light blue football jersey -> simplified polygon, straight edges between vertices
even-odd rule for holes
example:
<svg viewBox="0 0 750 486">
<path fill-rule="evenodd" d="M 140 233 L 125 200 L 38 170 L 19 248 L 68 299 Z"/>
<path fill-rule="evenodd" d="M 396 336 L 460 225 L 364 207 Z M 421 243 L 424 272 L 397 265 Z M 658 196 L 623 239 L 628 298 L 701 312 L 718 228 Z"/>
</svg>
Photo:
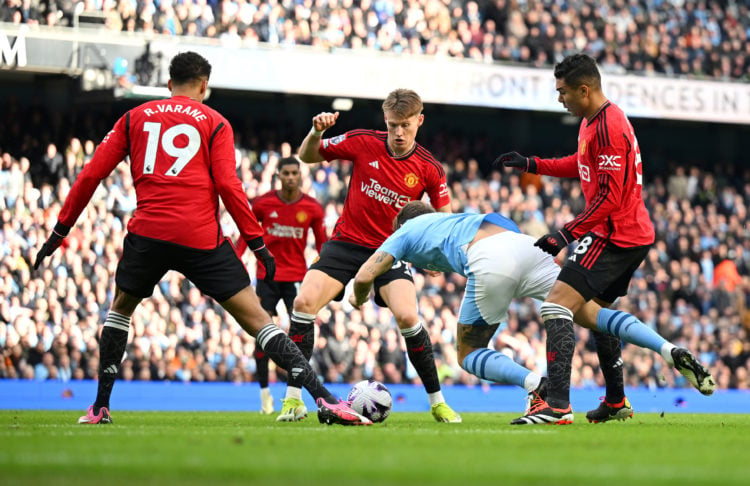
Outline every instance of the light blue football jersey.
<svg viewBox="0 0 750 486">
<path fill-rule="evenodd" d="M 378 250 L 392 255 L 395 259 L 408 261 L 418 268 L 443 272 L 454 272 L 466 276 L 465 266 L 467 262 L 466 251 L 468 245 L 474 238 L 482 222 L 486 221 L 517 233 L 521 232 L 516 223 L 498 213 L 482 214 L 462 213 L 458 214 L 438 213 L 429 213 L 409 220 L 384 241 Z"/>
</svg>

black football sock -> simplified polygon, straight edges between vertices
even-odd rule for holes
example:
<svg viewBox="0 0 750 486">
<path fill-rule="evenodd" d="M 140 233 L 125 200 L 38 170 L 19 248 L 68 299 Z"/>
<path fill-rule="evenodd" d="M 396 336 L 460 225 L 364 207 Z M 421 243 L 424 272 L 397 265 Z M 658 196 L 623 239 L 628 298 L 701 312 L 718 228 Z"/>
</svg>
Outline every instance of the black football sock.
<svg viewBox="0 0 750 486">
<path fill-rule="evenodd" d="M 290 320 L 289 337 L 300 350 L 306 361 L 309 361 L 313 353 L 314 341 L 314 325 L 315 315 L 293 311 Z M 288 385 L 292 387 L 300 388 L 304 385 L 290 374 L 288 374 Z"/>
<path fill-rule="evenodd" d="M 405 338 L 408 356 L 410 361 L 416 370 L 424 386 L 427 393 L 439 392 L 441 388 L 438 378 L 436 366 L 431 341 L 428 333 L 420 321 L 415 327 L 407 329 L 402 329 L 401 333 Z"/>
<path fill-rule="evenodd" d="M 624 383 L 623 362 L 621 354 L 621 341 L 617 338 L 613 336 L 599 332 L 593 332 L 601 370 L 605 379 L 606 391 L 605 398 L 608 403 L 619 403 L 625 398 L 624 387 Z"/>
<path fill-rule="evenodd" d="M 261 388 L 267 388 L 269 385 L 269 377 L 268 358 L 260 347 L 256 345 L 254 352 L 254 357 L 256 365 L 256 374 L 257 380 Z"/>
<path fill-rule="evenodd" d="M 110 311 L 104 323 L 99 343 L 100 359 L 98 371 L 98 389 L 93 411 L 95 415 L 103 407 L 109 407 L 111 393 L 124 355 L 127 343 L 130 319 L 129 317 L 115 312 Z"/>
<path fill-rule="evenodd" d="M 337 399 L 328 391 L 318 379 L 313 369 L 298 347 L 279 327 L 271 323 L 265 326 L 258 332 L 257 341 L 267 356 L 287 372 L 290 379 L 294 378 L 299 383 L 316 399 L 323 398 L 329 403 L 338 403 Z"/>
<path fill-rule="evenodd" d="M 551 408 L 566 409 L 570 404 L 570 385 L 572 362 L 575 344 L 575 337 L 573 327 L 572 314 L 570 310 L 559 305 L 545 302 L 540 309 L 546 330 L 547 370 L 548 375 L 547 390 L 547 403 Z"/>
</svg>

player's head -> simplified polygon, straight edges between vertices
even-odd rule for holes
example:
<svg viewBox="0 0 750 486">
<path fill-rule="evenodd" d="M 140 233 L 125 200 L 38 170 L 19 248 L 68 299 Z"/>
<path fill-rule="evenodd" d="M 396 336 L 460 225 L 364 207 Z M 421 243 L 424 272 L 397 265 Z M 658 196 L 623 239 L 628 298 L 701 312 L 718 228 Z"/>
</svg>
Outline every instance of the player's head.
<svg viewBox="0 0 750 486">
<path fill-rule="evenodd" d="M 388 145 L 394 155 L 402 155 L 413 148 L 418 130 L 424 120 L 422 100 L 416 92 L 406 89 L 396 89 L 387 96 L 382 105 L 384 117 L 388 132 Z"/>
<path fill-rule="evenodd" d="M 396 230 L 402 226 L 405 222 L 409 220 L 425 214 L 434 213 L 435 211 L 432 206 L 422 201 L 410 201 L 400 210 L 393 222 L 393 229 Z"/>
<path fill-rule="evenodd" d="M 281 182 L 282 190 L 287 191 L 294 191 L 299 189 L 301 180 L 300 164 L 296 157 L 287 157 L 280 160 L 277 167 L 277 174 Z"/>
<path fill-rule="evenodd" d="M 586 54 L 579 53 L 565 57 L 562 61 L 555 65 L 554 74 L 556 81 L 556 89 L 559 95 L 557 100 L 572 114 L 576 116 L 587 116 L 600 106 L 603 95 L 601 91 L 601 76 L 594 59 Z"/>
<path fill-rule="evenodd" d="M 171 61 L 169 68 L 170 79 L 168 83 L 170 89 L 174 95 L 176 90 L 179 94 L 185 94 L 198 100 L 202 101 L 205 96 L 207 85 L 211 72 L 211 65 L 203 56 L 191 51 L 176 54 Z M 187 93 L 195 93 L 192 95 Z"/>
</svg>

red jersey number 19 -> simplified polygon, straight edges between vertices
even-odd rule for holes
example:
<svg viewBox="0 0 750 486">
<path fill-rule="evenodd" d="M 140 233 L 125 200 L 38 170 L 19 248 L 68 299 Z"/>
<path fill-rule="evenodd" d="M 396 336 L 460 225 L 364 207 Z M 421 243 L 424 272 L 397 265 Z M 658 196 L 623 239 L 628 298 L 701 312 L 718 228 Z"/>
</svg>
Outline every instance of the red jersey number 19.
<svg viewBox="0 0 750 486">
<path fill-rule="evenodd" d="M 173 126 L 166 130 L 162 137 L 161 132 L 162 124 L 154 122 L 146 122 L 143 126 L 143 130 L 148 133 L 148 137 L 143 168 L 143 174 L 153 174 L 157 152 L 160 146 L 168 155 L 176 158 L 174 164 L 166 171 L 165 175 L 170 176 L 177 176 L 199 151 L 200 147 L 200 134 L 194 126 L 187 124 L 181 124 Z M 188 139 L 188 143 L 183 147 L 177 147 L 174 143 L 175 139 L 181 135 L 185 135 Z"/>
</svg>

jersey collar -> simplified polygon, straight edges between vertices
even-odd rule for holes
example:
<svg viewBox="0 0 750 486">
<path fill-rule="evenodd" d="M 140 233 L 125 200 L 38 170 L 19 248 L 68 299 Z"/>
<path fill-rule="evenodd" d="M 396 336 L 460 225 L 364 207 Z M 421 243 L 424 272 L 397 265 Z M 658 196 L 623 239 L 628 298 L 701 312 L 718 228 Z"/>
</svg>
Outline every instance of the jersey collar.
<svg viewBox="0 0 750 486">
<path fill-rule="evenodd" d="M 279 200 L 284 203 L 289 205 L 293 204 L 297 202 L 303 198 L 303 193 L 300 191 L 297 198 L 292 201 L 288 201 L 282 197 L 282 191 L 280 190 L 276 190 L 276 195 Z"/>
<path fill-rule="evenodd" d="M 587 126 L 588 126 L 596 120 L 604 111 L 607 107 L 611 105 L 611 103 L 608 99 L 606 102 L 602 104 L 598 110 L 587 122 Z"/>
<path fill-rule="evenodd" d="M 397 156 L 393 153 L 388 143 L 387 138 L 387 134 L 384 140 L 386 150 L 389 156 L 390 156 L 395 160 L 405 160 L 409 158 L 416 150 L 419 144 L 415 141 L 413 147 L 403 155 Z"/>
</svg>

